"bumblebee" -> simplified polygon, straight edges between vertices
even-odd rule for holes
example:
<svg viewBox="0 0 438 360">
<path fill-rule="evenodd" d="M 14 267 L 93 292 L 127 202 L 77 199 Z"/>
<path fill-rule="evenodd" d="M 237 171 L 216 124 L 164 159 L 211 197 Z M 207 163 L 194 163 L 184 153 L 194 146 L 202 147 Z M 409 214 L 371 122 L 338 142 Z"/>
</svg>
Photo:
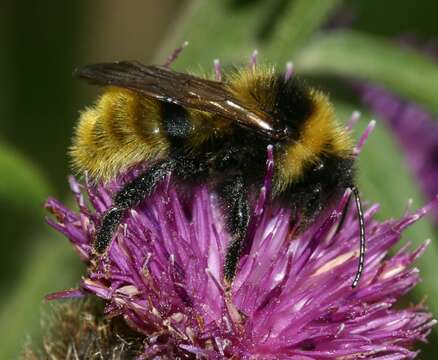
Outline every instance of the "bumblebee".
<svg viewBox="0 0 438 360">
<path fill-rule="evenodd" d="M 365 235 L 362 208 L 356 185 L 352 142 L 349 132 L 337 123 L 332 106 L 326 95 L 308 85 L 296 76 L 288 76 L 266 65 L 237 70 L 219 81 L 173 71 L 165 67 L 143 65 L 137 62 L 122 61 L 85 66 L 75 72 L 79 77 L 107 88 L 96 104 L 82 113 L 77 127 L 71 152 L 74 168 L 81 172 L 87 171 L 95 181 L 108 181 L 134 165 L 145 161 L 151 164 L 146 171 L 123 187 L 114 197 L 112 206 L 105 214 L 94 241 L 94 250 L 98 255 L 105 252 L 126 211 L 134 207 L 152 194 L 159 183 L 169 174 L 182 183 L 210 183 L 224 203 L 227 222 L 232 238 L 227 250 L 223 275 L 228 285 L 232 282 L 244 242 L 250 215 L 249 193 L 252 188 L 261 184 L 264 177 L 267 145 L 274 148 L 274 172 L 272 198 L 288 206 L 303 217 L 303 224 L 308 224 L 349 187 L 355 197 L 360 227 L 360 252 L 358 269 L 352 287 L 357 286 L 364 265 Z"/>
</svg>

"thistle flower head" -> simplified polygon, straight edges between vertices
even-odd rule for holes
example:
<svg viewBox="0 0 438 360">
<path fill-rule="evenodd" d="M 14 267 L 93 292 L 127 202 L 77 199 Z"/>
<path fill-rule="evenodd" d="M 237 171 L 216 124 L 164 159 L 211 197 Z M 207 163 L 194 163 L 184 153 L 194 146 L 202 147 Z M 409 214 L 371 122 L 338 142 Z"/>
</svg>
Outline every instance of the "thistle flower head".
<svg viewBox="0 0 438 360">
<path fill-rule="evenodd" d="M 139 352 L 142 347 L 141 337 L 130 329 L 122 322 L 108 319 L 103 316 L 102 306 L 92 299 L 72 300 L 67 302 L 54 304 L 51 313 L 46 313 L 42 321 L 44 332 L 41 346 L 29 342 L 20 357 L 20 360 L 64 359 L 103 359 L 122 360 L 133 359 Z"/>
<path fill-rule="evenodd" d="M 287 209 L 269 201 L 273 166 L 272 153 L 269 153 L 264 184 L 255 200 L 248 232 L 248 245 L 239 263 L 236 277 L 229 292 L 224 289 L 223 268 L 225 250 L 230 239 L 215 194 L 206 186 L 195 186 L 184 197 L 171 177 L 161 184 L 154 195 L 127 214 L 106 255 L 98 258 L 92 257 L 92 241 L 102 215 L 111 205 L 113 193 L 142 170 L 138 167 L 110 184 L 96 186 L 86 181 L 84 186 L 71 177 L 70 183 L 79 207 L 79 213 L 69 210 L 56 200 L 50 199 L 45 206 L 57 217 L 48 222 L 69 239 L 83 261 L 89 263 L 88 272 L 83 278 L 79 290 L 56 293 L 53 298 L 91 293 L 105 300 L 107 317 L 122 316 L 133 329 L 144 336 L 144 349 L 139 359 L 159 358 L 254 359 L 373 358 L 390 359 L 413 358 L 417 354 L 411 347 L 416 340 L 425 341 L 434 321 L 421 305 L 398 310 L 393 305 L 419 281 L 419 273 L 412 263 L 426 249 L 426 244 L 413 251 L 406 246 L 392 257 L 387 257 L 389 249 L 399 241 L 403 231 L 429 211 L 433 203 L 402 218 L 381 223 L 373 218 L 379 206 L 370 205 L 365 213 L 367 239 L 367 254 L 365 272 L 357 289 L 350 287 L 357 267 L 359 234 L 356 212 L 352 207 L 348 210 L 340 232 L 336 230 L 349 196 L 348 190 L 327 218 L 321 219 L 301 233 L 297 231 L 298 222 Z"/>
</svg>

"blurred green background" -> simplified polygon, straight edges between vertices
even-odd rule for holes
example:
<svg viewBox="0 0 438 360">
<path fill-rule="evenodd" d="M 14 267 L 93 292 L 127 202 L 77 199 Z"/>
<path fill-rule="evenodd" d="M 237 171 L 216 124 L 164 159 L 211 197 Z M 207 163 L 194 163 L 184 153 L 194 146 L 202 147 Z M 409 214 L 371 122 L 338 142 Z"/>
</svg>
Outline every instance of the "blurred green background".
<svg viewBox="0 0 438 360">
<path fill-rule="evenodd" d="M 298 71 L 330 92 L 341 120 L 347 120 L 353 110 L 362 110 L 363 116 L 357 128 L 358 134 L 373 116 L 360 104 L 359 100 L 349 89 L 345 79 L 362 78 L 384 86 L 405 99 L 415 101 L 432 113 L 438 113 L 438 67 L 425 57 L 400 50 L 393 40 L 401 35 L 414 35 L 423 41 L 438 40 L 438 29 L 436 18 L 438 3 L 432 0 L 405 1 L 353 0 L 271 0 L 167 0 L 93 1 L 77 0 L 73 2 L 45 1 L 40 2 L 16 1 L 4 2 L 0 8 L 0 230 L 0 359 L 16 359 L 28 335 L 38 340 L 40 311 L 48 306 L 41 300 L 46 293 L 75 286 L 83 269 L 67 241 L 45 226 L 42 204 L 48 195 L 70 202 L 66 178 L 69 173 L 67 150 L 79 110 L 92 102 L 98 90 L 72 78 L 74 67 L 94 62 L 127 59 L 136 59 L 146 63 L 163 61 L 173 48 L 187 40 L 191 43 L 174 65 L 179 69 L 209 69 L 214 58 L 219 57 L 224 65 L 245 62 L 254 48 L 260 49 L 260 60 L 282 65 L 289 60 L 293 60 Z M 408 198 L 413 198 L 415 207 L 425 202 L 416 180 L 407 168 L 405 160 L 392 133 L 378 120 L 377 129 L 361 154 L 359 183 L 366 199 L 382 203 L 381 218 L 401 216 Z M 427 238 L 433 239 L 432 244 L 419 263 L 424 279 L 410 297 L 409 301 L 419 301 L 427 296 L 430 309 L 438 317 L 438 239 L 436 227 L 426 219 L 411 228 L 406 237 L 417 245 Z M 438 357 L 434 344 L 438 342 L 438 329 L 434 330 L 430 345 L 425 345 L 422 357 L 432 359 Z"/>
</svg>

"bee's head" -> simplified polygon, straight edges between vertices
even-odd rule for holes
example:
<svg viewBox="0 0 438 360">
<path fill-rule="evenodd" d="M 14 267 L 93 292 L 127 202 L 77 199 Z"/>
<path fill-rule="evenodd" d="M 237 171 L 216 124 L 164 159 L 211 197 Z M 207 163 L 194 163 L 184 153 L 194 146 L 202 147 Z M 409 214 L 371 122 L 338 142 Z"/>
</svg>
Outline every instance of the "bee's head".
<svg viewBox="0 0 438 360">
<path fill-rule="evenodd" d="M 313 95 L 315 90 L 308 87 L 304 81 L 296 76 L 286 79 L 284 73 L 276 74 L 273 90 L 274 95 L 272 108 L 269 113 L 275 121 L 276 127 L 285 134 L 285 138 L 289 140 L 298 140 L 306 123 L 312 116 L 315 111 L 315 100 Z"/>
</svg>

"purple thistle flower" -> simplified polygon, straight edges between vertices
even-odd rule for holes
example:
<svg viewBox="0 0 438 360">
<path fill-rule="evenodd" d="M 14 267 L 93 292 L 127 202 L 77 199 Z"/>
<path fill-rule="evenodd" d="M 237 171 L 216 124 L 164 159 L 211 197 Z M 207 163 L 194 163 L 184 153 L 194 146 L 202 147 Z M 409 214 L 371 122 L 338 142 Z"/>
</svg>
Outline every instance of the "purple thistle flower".
<svg viewBox="0 0 438 360">
<path fill-rule="evenodd" d="M 438 193 L 438 121 L 435 116 L 430 113 L 419 105 L 402 99 L 379 85 L 373 84 L 363 83 L 357 85 L 362 101 L 388 125 L 395 135 L 405 154 L 409 168 L 414 175 L 419 181 L 422 191 L 428 199 L 434 199 Z M 438 59 L 438 45 L 435 43 L 424 49 L 424 52 L 432 58 Z M 404 46 L 411 48 L 415 45 L 415 39 L 409 38 L 405 38 L 402 42 Z M 438 210 L 434 210 L 434 220 L 438 225 Z"/>
<path fill-rule="evenodd" d="M 241 260 L 230 292 L 224 291 L 223 272 L 224 253 L 230 239 L 215 195 L 205 186 L 194 187 L 185 193 L 169 178 L 161 184 L 153 196 L 144 201 L 127 215 L 105 256 L 96 259 L 92 255 L 92 242 L 97 226 L 105 210 L 111 206 L 112 195 L 142 169 L 136 168 L 116 181 L 106 185 L 80 184 L 70 177 L 70 184 L 79 206 L 79 212 L 72 212 L 55 199 L 48 199 L 46 206 L 57 218 L 48 223 L 66 236 L 72 243 L 82 260 L 89 264 L 88 273 L 83 277 L 79 289 L 55 294 L 49 298 L 58 298 L 94 294 L 106 301 L 106 316 L 111 317 L 121 315 L 132 328 L 144 335 L 144 350 L 139 359 L 159 358 L 254 359 L 374 358 L 391 359 L 414 358 L 417 353 L 411 347 L 416 340 L 424 341 L 435 321 L 421 305 L 397 310 L 394 304 L 420 280 L 418 270 L 411 265 L 425 249 L 427 244 L 411 252 L 407 246 L 388 259 L 388 250 L 399 241 L 403 231 L 435 206 L 435 201 L 416 212 L 407 214 L 400 219 L 381 223 L 373 218 L 379 206 L 370 206 L 365 214 L 367 237 L 367 254 L 365 272 L 357 289 L 350 288 L 357 266 L 359 234 L 356 211 L 350 207 L 340 232 L 336 229 L 349 195 L 348 190 L 327 218 L 321 219 L 302 233 L 297 232 L 298 224 L 288 209 L 272 204 L 269 200 L 273 170 L 272 149 L 269 149 L 265 182 L 254 202 L 248 233 L 249 244 Z"/>
</svg>

